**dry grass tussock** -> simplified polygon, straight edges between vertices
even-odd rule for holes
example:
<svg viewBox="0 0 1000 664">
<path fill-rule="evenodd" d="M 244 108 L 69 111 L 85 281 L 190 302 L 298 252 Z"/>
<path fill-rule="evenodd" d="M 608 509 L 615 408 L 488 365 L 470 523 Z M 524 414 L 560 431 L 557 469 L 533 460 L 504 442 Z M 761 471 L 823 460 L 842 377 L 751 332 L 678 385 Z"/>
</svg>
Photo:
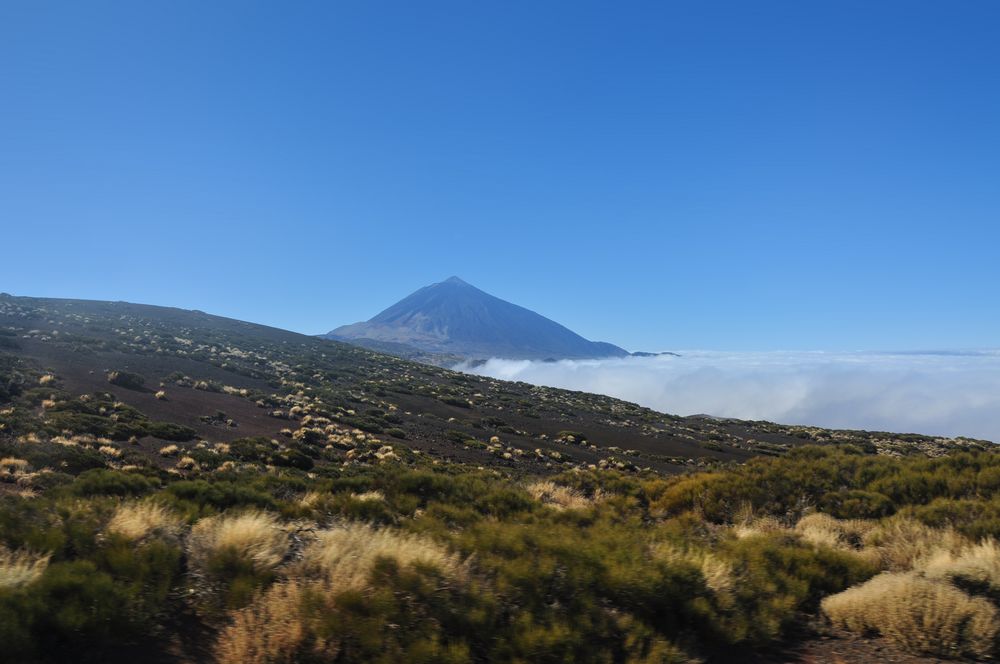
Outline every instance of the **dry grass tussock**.
<svg viewBox="0 0 1000 664">
<path fill-rule="evenodd" d="M 318 638 L 313 623 L 334 609 L 333 600 L 338 593 L 349 590 L 362 590 L 371 583 L 371 571 L 379 559 L 391 559 L 401 566 L 431 566 L 451 579 L 462 579 L 468 574 L 467 566 L 441 545 L 418 535 L 361 524 L 345 524 L 318 533 L 315 540 L 304 550 L 302 560 L 286 570 L 289 578 L 273 585 L 249 606 L 233 613 L 231 623 L 220 632 L 215 649 L 216 660 L 223 664 L 257 664 L 301 661 L 304 655 L 317 661 L 331 661 L 337 657 L 339 643 Z M 318 609 L 325 602 L 329 603 L 329 611 Z"/>
<path fill-rule="evenodd" d="M 212 559 L 219 555 L 234 555 L 252 565 L 254 569 L 262 571 L 275 568 L 281 563 L 288 548 L 288 534 L 273 515 L 257 511 L 252 511 L 239 514 L 210 517 L 202 519 L 195 524 L 188 539 L 189 567 L 202 573 L 207 570 Z"/>
<path fill-rule="evenodd" d="M 393 560 L 401 567 L 417 565 L 434 567 L 447 577 L 455 579 L 465 577 L 467 566 L 443 546 L 427 538 L 386 528 L 375 528 L 366 524 L 350 523 L 318 532 L 315 539 L 303 552 L 302 559 L 290 573 L 325 581 L 336 591 L 361 588 L 367 585 L 371 570 L 379 559 L 387 558 Z"/>
<path fill-rule="evenodd" d="M 38 554 L 22 551 L 13 551 L 0 544 L 0 589 L 13 589 L 31 583 L 41 576 L 48 564 L 49 560 L 49 554 Z"/>
<path fill-rule="evenodd" d="M 1000 545 L 995 539 L 987 539 L 978 543 L 966 545 L 958 550 L 939 549 L 917 562 L 916 567 L 927 577 L 943 579 L 954 581 L 964 586 L 970 586 L 989 591 L 992 595 L 1000 594 Z"/>
<path fill-rule="evenodd" d="M 898 517 L 884 521 L 868 532 L 863 539 L 865 547 L 877 550 L 882 568 L 891 571 L 910 571 L 922 559 L 941 552 L 957 553 L 968 546 L 968 540 L 951 529 L 932 528 L 912 519 Z"/>
<path fill-rule="evenodd" d="M 873 521 L 857 519 L 840 520 L 823 513 L 814 513 L 805 516 L 796 523 L 795 530 L 802 540 L 814 545 L 844 550 L 857 550 L 863 546 L 865 536 L 875 528 L 877 524 Z"/>
<path fill-rule="evenodd" d="M 307 584 L 294 580 L 274 584 L 248 607 L 233 613 L 231 623 L 221 631 L 215 647 L 215 660 L 221 664 L 267 664 L 298 661 L 304 649 L 318 661 L 333 661 L 338 652 L 337 644 L 323 641 L 312 636 L 307 612 L 303 605 Z M 316 582 L 309 582 L 314 587 Z"/>
<path fill-rule="evenodd" d="M 9 457 L 0 458 L 0 470 L 13 473 L 26 471 L 29 465 L 28 461 L 19 458 Z"/>
<path fill-rule="evenodd" d="M 919 568 L 932 558 L 937 559 L 940 566 L 960 555 L 971 555 L 972 543 L 952 529 L 933 528 L 907 517 L 896 517 L 882 521 L 853 519 L 841 520 L 822 513 L 813 513 L 800 519 L 793 530 L 802 540 L 814 545 L 855 552 L 870 560 L 882 570 L 904 572 Z M 986 555 L 986 550 L 981 550 L 979 556 Z"/>
<path fill-rule="evenodd" d="M 351 495 L 352 499 L 363 502 L 385 502 L 385 496 L 381 491 L 375 490 L 353 494 Z"/>
<path fill-rule="evenodd" d="M 984 599 L 972 597 L 943 581 L 925 578 L 914 572 L 901 573 L 883 573 L 865 583 L 824 599 L 821 609 L 835 625 L 860 633 L 874 631 L 908 649 L 948 657 L 967 655 L 985 657 L 991 653 L 1000 627 L 1000 616 L 994 606 Z"/>
<path fill-rule="evenodd" d="M 112 516 L 106 528 L 106 533 L 121 536 L 132 541 L 139 541 L 154 537 L 168 539 L 175 539 L 179 537 L 183 526 L 181 519 L 169 509 L 162 505 L 152 502 L 130 502 L 119 505 Z"/>
<path fill-rule="evenodd" d="M 526 491 L 536 500 L 557 509 L 583 509 L 601 501 L 603 497 L 599 494 L 590 499 L 578 490 L 563 486 L 550 481 L 536 481 L 525 486 Z"/>
</svg>

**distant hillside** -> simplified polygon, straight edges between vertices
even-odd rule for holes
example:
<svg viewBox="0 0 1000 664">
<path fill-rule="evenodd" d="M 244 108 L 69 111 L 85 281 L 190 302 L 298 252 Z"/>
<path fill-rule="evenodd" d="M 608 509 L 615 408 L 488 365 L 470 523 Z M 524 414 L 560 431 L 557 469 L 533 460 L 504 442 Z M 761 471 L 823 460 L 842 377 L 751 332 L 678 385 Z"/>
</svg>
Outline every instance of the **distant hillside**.
<svg viewBox="0 0 1000 664">
<path fill-rule="evenodd" d="M 951 449 L 954 444 L 929 437 L 830 431 L 757 422 L 675 417 L 609 397 L 472 376 L 412 362 L 341 343 L 193 311 L 127 303 L 0 296 L 0 407 L 17 384 L 27 389 L 29 373 L 56 375 L 59 389 L 49 384 L 35 396 L 57 400 L 112 391 L 117 401 L 177 430 L 150 425 L 126 431 L 138 441 L 123 450 L 122 464 L 166 463 L 156 450 L 169 441 L 190 452 L 200 441 L 227 442 L 258 435 L 284 442 L 274 453 L 303 452 L 319 464 L 347 462 L 349 449 L 336 437 L 357 428 L 371 437 L 362 447 L 392 444 L 401 455 L 403 447 L 438 459 L 531 472 L 615 463 L 667 472 L 744 460 L 759 454 L 781 454 L 806 442 L 842 442 L 891 453 Z M 59 407 L 40 410 L 43 421 L 32 424 L 0 415 L 0 439 L 50 427 L 53 436 L 70 429 L 115 437 L 90 418 L 60 414 Z M 318 446 L 302 444 L 284 434 L 301 427 L 307 402 L 315 417 L 329 418 L 337 432 L 321 434 Z M 107 379 L 111 370 L 144 378 L 143 389 L 130 389 Z M 494 435 L 502 438 L 504 445 L 488 445 Z M 176 441 L 178 430 L 189 437 Z"/>
</svg>

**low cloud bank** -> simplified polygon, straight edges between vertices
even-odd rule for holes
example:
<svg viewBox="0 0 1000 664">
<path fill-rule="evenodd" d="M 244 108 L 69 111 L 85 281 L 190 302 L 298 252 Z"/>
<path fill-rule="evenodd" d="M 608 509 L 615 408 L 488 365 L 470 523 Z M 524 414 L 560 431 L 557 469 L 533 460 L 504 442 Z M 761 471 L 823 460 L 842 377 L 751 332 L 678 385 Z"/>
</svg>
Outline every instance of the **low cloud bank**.
<svg viewBox="0 0 1000 664">
<path fill-rule="evenodd" d="M 878 430 L 983 438 L 1000 442 L 1000 351 L 942 353 L 721 352 L 689 350 L 680 356 L 632 357 L 619 359 L 547 362 L 492 359 L 479 366 L 459 365 L 458 370 L 503 379 L 611 395 L 662 411 L 682 415 L 701 414 L 838 428 Z"/>
</svg>

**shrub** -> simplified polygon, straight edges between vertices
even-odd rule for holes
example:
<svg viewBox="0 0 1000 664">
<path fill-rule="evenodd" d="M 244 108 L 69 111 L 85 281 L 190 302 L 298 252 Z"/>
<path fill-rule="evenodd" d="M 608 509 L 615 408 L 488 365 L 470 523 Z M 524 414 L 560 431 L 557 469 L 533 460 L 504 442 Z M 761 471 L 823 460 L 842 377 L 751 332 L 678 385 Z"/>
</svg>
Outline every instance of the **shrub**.
<svg viewBox="0 0 1000 664">
<path fill-rule="evenodd" d="M 453 582 L 465 576 L 465 566 L 441 545 L 420 536 L 353 523 L 325 531 L 305 550 L 303 562 L 289 571 L 300 576 L 272 585 L 248 607 L 234 613 L 232 623 L 220 633 L 214 654 L 224 664 L 307 661 L 336 661 L 352 662 L 385 661 L 470 662 L 470 650 L 463 640 L 470 637 L 490 641 L 490 606 L 482 596 L 464 592 L 464 586 Z"/>
<path fill-rule="evenodd" d="M 73 493 L 82 496 L 134 496 L 143 494 L 155 488 L 158 482 L 137 474 L 104 469 L 94 469 L 82 472 L 70 486 Z"/>
<path fill-rule="evenodd" d="M 863 545 L 864 537 L 876 527 L 876 522 L 857 519 L 841 520 L 822 513 L 813 513 L 802 518 L 795 526 L 795 530 L 803 540 L 812 544 L 838 549 L 860 549 Z"/>
<path fill-rule="evenodd" d="M 166 422 L 152 421 L 146 427 L 146 434 L 153 437 L 165 440 L 184 442 L 190 440 L 195 437 L 196 431 L 189 427 Z"/>
<path fill-rule="evenodd" d="M 304 596 L 302 585 L 295 581 L 275 584 L 249 607 L 235 613 L 231 624 L 222 631 L 215 648 L 215 658 L 221 664 L 266 664 L 297 661 L 300 651 L 307 650 L 312 657 L 332 660 L 337 654 L 336 647 L 325 653 L 326 644 L 316 641 L 304 647 L 310 631 L 307 626 L 302 607 Z"/>
<path fill-rule="evenodd" d="M 877 492 L 861 490 L 844 490 L 828 493 L 821 500 L 820 507 L 826 512 L 837 518 L 857 518 L 868 519 L 884 517 L 893 514 L 895 510 L 895 505 L 889 497 Z"/>
<path fill-rule="evenodd" d="M 313 468 L 315 463 L 311 457 L 296 449 L 287 448 L 277 452 L 269 458 L 269 462 L 275 466 L 295 468 L 302 470 L 309 470 Z"/>
<path fill-rule="evenodd" d="M 823 596 L 840 591 L 869 578 L 878 571 L 876 567 L 854 553 L 804 545 L 785 531 L 755 535 L 722 543 L 720 557 L 731 565 L 736 580 L 733 595 L 736 609 L 730 614 L 721 616 L 717 621 L 723 637 L 732 642 L 744 641 L 765 643 L 781 636 L 796 619 L 800 611 L 814 609 Z"/>
<path fill-rule="evenodd" d="M 138 626 L 133 617 L 126 594 L 106 573 L 102 572 L 90 561 L 53 563 L 30 587 L 11 593 L 0 592 L 0 635 L 3 639 L 3 657 L 9 661 L 104 661 L 110 648 L 128 641 L 137 635 Z"/>
<path fill-rule="evenodd" d="M 863 584 L 824 599 L 822 603 L 823 611 L 835 625 L 858 633 L 876 632 L 910 650 L 948 657 L 972 656 L 985 657 L 990 655 L 1000 626 L 1000 617 L 995 607 L 985 600 L 971 597 L 945 582 L 925 578 L 915 573 L 884 573 Z"/>
<path fill-rule="evenodd" d="M 203 480 L 187 480 L 171 483 L 167 489 L 169 495 L 181 501 L 192 503 L 195 508 L 205 508 L 224 509 L 236 506 L 255 507 L 265 509 L 272 509 L 277 507 L 277 503 L 273 497 L 243 482 L 233 482 L 217 480 L 210 482 Z"/>
<path fill-rule="evenodd" d="M 934 529 L 909 518 L 895 517 L 879 524 L 864 536 L 865 546 L 878 550 L 882 568 L 891 571 L 906 571 L 912 569 L 918 560 L 939 551 L 952 552 L 959 550 L 966 544 L 966 540 L 951 529 Z"/>
<path fill-rule="evenodd" d="M 142 389 L 145 382 L 144 377 L 138 374 L 130 372 L 118 370 L 108 372 L 107 377 L 108 382 L 114 385 L 128 389 L 137 390 Z"/>
<path fill-rule="evenodd" d="M 536 500 L 557 509 L 583 509 L 591 506 L 594 502 L 578 490 L 559 485 L 551 481 L 537 481 L 529 484 L 525 487 L 526 491 Z"/>
</svg>

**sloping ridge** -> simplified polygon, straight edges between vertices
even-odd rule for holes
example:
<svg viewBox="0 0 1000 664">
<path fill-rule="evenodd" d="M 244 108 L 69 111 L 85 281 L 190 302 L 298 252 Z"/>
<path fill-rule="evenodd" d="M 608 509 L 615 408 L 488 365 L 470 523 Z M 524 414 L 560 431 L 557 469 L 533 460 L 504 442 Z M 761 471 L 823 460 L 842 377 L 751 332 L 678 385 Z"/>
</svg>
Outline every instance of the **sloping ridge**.
<svg viewBox="0 0 1000 664">
<path fill-rule="evenodd" d="M 454 276 L 444 281 L 422 288 L 383 311 L 368 321 L 340 327 L 323 336 L 347 341 L 368 340 L 405 344 L 428 352 L 451 353 L 474 359 L 497 357 L 517 359 L 572 359 L 628 356 L 628 352 L 612 344 L 590 341 L 561 325 L 534 312 L 491 295 Z"/>
</svg>

